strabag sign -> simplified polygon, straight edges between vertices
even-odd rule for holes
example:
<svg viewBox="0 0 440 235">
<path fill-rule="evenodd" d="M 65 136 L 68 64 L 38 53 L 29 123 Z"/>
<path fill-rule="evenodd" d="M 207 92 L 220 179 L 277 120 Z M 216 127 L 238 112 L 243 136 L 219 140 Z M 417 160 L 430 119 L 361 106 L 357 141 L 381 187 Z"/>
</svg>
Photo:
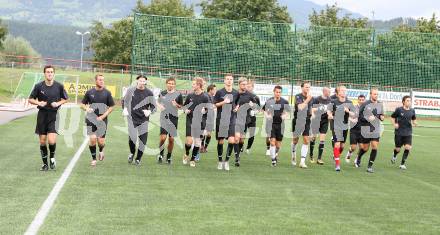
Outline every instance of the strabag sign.
<svg viewBox="0 0 440 235">
<path fill-rule="evenodd" d="M 418 92 L 413 92 L 412 95 L 412 106 L 415 110 L 417 115 L 418 114 L 425 115 L 440 116 L 440 93 Z"/>
</svg>

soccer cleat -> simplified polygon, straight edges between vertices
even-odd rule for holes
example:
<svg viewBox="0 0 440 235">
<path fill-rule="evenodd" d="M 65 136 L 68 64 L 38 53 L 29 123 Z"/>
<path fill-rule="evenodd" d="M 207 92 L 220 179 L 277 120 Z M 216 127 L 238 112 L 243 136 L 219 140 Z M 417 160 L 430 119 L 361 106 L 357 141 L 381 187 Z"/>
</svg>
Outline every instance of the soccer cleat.
<svg viewBox="0 0 440 235">
<path fill-rule="evenodd" d="M 368 167 L 367 170 L 368 173 L 374 173 L 374 171 L 373 167 Z"/>
<path fill-rule="evenodd" d="M 249 155 L 250 153 L 250 149 L 246 149 L 246 154 Z"/>
<path fill-rule="evenodd" d="M 324 165 L 324 162 L 320 159 L 318 159 L 317 162 L 318 165 Z"/>
<path fill-rule="evenodd" d="M 157 159 L 158 164 L 162 164 L 163 162 L 163 156 L 159 155 L 158 154 Z"/>
<path fill-rule="evenodd" d="M 310 163 L 313 164 L 315 163 L 315 158 L 314 160 L 313 156 L 310 156 Z"/>
<path fill-rule="evenodd" d="M 55 158 L 50 158 L 50 169 L 55 170 L 56 166 L 56 162 Z"/>
<path fill-rule="evenodd" d="M 97 161 L 96 160 L 92 160 L 90 164 L 91 164 L 92 167 L 95 167 L 97 163 Z"/>
<path fill-rule="evenodd" d="M 267 150 L 265 155 L 268 156 L 272 155 L 270 154 L 270 150 Z"/>
<path fill-rule="evenodd" d="M 340 172 L 341 170 L 340 166 L 336 166 L 335 169 L 336 172 Z"/>
<path fill-rule="evenodd" d="M 399 169 L 400 168 L 402 170 L 406 170 L 407 169 L 405 165 L 400 165 Z"/>
<path fill-rule="evenodd" d="M 190 161 L 190 167 L 196 167 L 196 162 L 194 161 Z"/>
<path fill-rule="evenodd" d="M 224 166 L 223 162 L 218 162 L 217 169 L 219 170 L 223 170 L 223 166 Z"/>
<path fill-rule="evenodd" d="M 103 161 L 105 157 L 104 154 L 104 152 L 99 152 L 99 158 L 98 156 L 99 161 Z"/>
<path fill-rule="evenodd" d="M 356 158 L 354 161 L 354 165 L 356 168 L 360 168 L 361 166 L 361 164 L 357 157 Z"/>
<path fill-rule="evenodd" d="M 133 154 L 129 154 L 128 157 L 128 162 L 130 165 L 133 161 Z"/>
<path fill-rule="evenodd" d="M 226 161 L 225 163 L 224 161 L 224 169 L 227 171 L 231 170 L 230 169 L 229 164 L 230 163 Z"/>
<path fill-rule="evenodd" d="M 196 158 L 195 156 L 195 161 L 198 162 L 200 161 L 200 153 L 197 153 Z"/>
<path fill-rule="evenodd" d="M 48 169 L 49 169 L 47 164 L 43 164 L 41 168 L 40 167 L 40 171 L 48 171 Z"/>
<path fill-rule="evenodd" d="M 305 161 L 301 161 L 299 165 L 300 168 L 307 169 L 308 168 L 306 164 L 305 165 Z"/>
<path fill-rule="evenodd" d="M 292 166 L 296 166 L 297 165 L 296 161 L 296 157 L 294 155 L 291 159 L 291 162 Z"/>
<path fill-rule="evenodd" d="M 141 164 L 140 160 L 135 159 L 137 160 L 135 160 L 135 165 L 138 166 L 142 165 Z"/>
<path fill-rule="evenodd" d="M 397 158 L 393 156 L 391 159 L 391 163 L 394 164 L 396 163 Z"/>
<path fill-rule="evenodd" d="M 182 161 L 183 164 L 186 165 L 188 164 L 189 159 L 187 155 L 184 155 Z"/>
<path fill-rule="evenodd" d="M 236 167 L 239 167 L 240 165 L 240 160 L 238 159 L 236 159 L 235 164 Z"/>
<path fill-rule="evenodd" d="M 169 164 L 170 166 L 171 162 L 171 158 L 167 158 L 167 164 Z"/>
<path fill-rule="evenodd" d="M 350 163 L 351 159 L 349 158 L 351 157 L 347 155 L 345 158 L 345 162 L 348 163 Z"/>
<path fill-rule="evenodd" d="M 276 160 L 272 160 L 271 165 L 273 166 L 271 167 L 276 167 L 277 165 L 277 161 Z"/>
</svg>

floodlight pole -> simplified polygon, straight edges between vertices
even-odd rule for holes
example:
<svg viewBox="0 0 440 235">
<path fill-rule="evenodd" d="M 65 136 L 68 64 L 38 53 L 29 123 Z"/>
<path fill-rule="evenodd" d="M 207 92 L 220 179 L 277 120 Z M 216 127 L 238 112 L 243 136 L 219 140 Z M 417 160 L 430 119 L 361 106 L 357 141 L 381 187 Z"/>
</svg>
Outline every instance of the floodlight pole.
<svg viewBox="0 0 440 235">
<path fill-rule="evenodd" d="M 84 36 L 88 34 L 91 34 L 89 33 L 91 32 L 87 31 L 83 33 L 82 33 L 78 31 L 77 30 L 76 34 L 81 36 L 81 45 L 80 62 L 80 71 L 83 71 L 83 60 L 84 44 Z"/>
</svg>

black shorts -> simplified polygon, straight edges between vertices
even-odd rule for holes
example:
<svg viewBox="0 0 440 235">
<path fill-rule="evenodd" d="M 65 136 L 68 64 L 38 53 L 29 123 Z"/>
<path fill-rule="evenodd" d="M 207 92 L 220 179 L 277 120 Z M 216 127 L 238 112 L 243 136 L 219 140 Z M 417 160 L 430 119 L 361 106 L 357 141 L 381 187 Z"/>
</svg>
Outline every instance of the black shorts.
<svg viewBox="0 0 440 235">
<path fill-rule="evenodd" d="M 395 140 L 395 147 L 399 148 L 405 145 L 410 145 L 411 147 L 412 143 L 412 135 L 408 136 L 405 136 L 395 135 L 394 142 Z"/>
<path fill-rule="evenodd" d="M 274 123 L 270 124 L 266 124 L 266 133 L 268 133 L 268 137 L 272 138 L 270 139 L 275 138 L 276 140 L 277 141 L 282 141 L 283 139 L 284 127 L 284 123 Z M 269 134 L 270 132 L 270 136 Z"/>
<path fill-rule="evenodd" d="M 252 121 L 248 123 L 246 123 L 244 130 L 245 134 L 250 128 L 255 128 L 256 126 L 256 122 Z"/>
<path fill-rule="evenodd" d="M 328 130 L 329 124 L 329 123 L 328 119 L 324 119 L 326 120 L 322 120 L 320 121 L 319 132 L 321 134 L 326 134 Z"/>
<path fill-rule="evenodd" d="M 361 135 L 360 131 L 356 131 L 350 130 L 350 145 L 356 145 L 360 143 Z"/>
<path fill-rule="evenodd" d="M 160 135 L 167 135 L 172 137 L 176 137 L 177 135 L 178 121 L 178 117 L 173 116 L 169 114 L 168 115 L 164 115 L 160 120 Z"/>
<path fill-rule="evenodd" d="M 217 140 L 231 137 L 235 137 L 235 130 L 236 124 L 231 122 L 228 126 L 220 126 L 220 121 L 218 118 L 216 121 L 216 138 Z"/>
<path fill-rule="evenodd" d="M 310 136 L 310 130 L 311 120 L 308 116 L 306 119 L 305 127 L 299 127 L 298 130 L 295 129 L 297 121 L 295 117 L 292 121 L 292 132 L 294 136 L 298 136 L 302 134 L 302 136 Z M 302 133 L 296 133 L 299 132 L 303 129 Z"/>
<path fill-rule="evenodd" d="M 186 137 L 201 138 L 203 135 L 203 131 L 200 123 L 200 126 L 197 125 L 197 122 L 193 127 L 192 124 L 192 117 L 191 119 L 188 115 L 186 118 L 186 132 L 185 130 Z"/>
<path fill-rule="evenodd" d="M 376 138 L 371 138 L 365 137 L 361 135 L 360 134 L 359 143 L 364 144 L 368 144 L 373 141 L 379 142 L 380 141 L 380 137 Z"/>
<path fill-rule="evenodd" d="M 57 119 L 57 112 L 53 111 L 47 111 L 39 110 L 37 116 L 37 121 L 36 126 L 35 133 L 39 135 L 46 135 L 49 133 L 57 133 L 56 121 Z"/>
<path fill-rule="evenodd" d="M 332 140 L 336 141 L 334 142 L 338 142 L 345 143 L 347 141 L 348 131 L 349 130 L 342 130 L 342 136 L 338 139 L 334 130 L 332 130 Z"/>
<path fill-rule="evenodd" d="M 95 135 L 100 138 L 105 138 L 108 124 L 107 119 L 104 121 L 97 121 L 97 124 L 92 123 L 91 121 L 86 120 L 87 134 L 88 135 Z"/>
</svg>

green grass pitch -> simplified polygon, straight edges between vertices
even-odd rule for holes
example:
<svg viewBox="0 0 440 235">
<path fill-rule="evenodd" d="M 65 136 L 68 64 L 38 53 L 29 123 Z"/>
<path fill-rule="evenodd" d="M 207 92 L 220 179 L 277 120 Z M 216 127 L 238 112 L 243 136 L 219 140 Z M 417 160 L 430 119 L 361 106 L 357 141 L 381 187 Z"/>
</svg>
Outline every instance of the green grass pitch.
<svg viewBox="0 0 440 235">
<path fill-rule="evenodd" d="M 152 155 L 144 156 L 142 167 L 127 164 L 128 136 L 122 131 L 125 125 L 119 109 L 110 115 L 106 149 L 106 159 L 93 169 L 89 166 L 90 154 L 86 147 L 40 230 L 42 234 L 251 234 L 437 234 L 440 230 L 440 202 L 438 198 L 440 188 L 437 144 L 439 144 L 438 128 L 415 128 L 414 146 L 407 163 L 408 171 L 400 171 L 397 165 L 390 164 L 393 142 L 393 132 L 388 130 L 384 132 L 375 166 L 376 173 L 370 175 L 365 172 L 368 156 L 364 156 L 362 169 L 356 169 L 350 164 L 342 163 L 342 172 L 336 173 L 330 157 L 330 141 L 326 141 L 325 160 L 326 164 L 322 166 L 308 164 L 310 169 L 293 168 L 290 164 L 290 138 L 285 138 L 281 152 L 281 162 L 276 168 L 270 167 L 270 160 L 265 155 L 265 139 L 258 135 L 251 155 L 243 155 L 241 168 L 232 167 L 230 172 L 216 170 L 216 141 L 212 140 L 207 154 L 203 154 L 200 162 L 195 169 L 182 165 L 181 159 L 183 148 L 176 146 L 173 165 L 158 165 Z M 83 140 L 82 129 L 74 133 L 73 148 L 67 147 L 63 137 L 59 135 L 57 147 L 58 171 L 38 172 L 40 161 L 37 137 L 33 134 L 36 116 L 31 116 L 0 126 L 1 140 L 0 174 L 2 181 L 0 188 L 0 234 L 24 233 L 42 204 Z M 158 144 L 158 127 L 149 132 L 148 146 L 155 149 Z M 439 123 L 420 120 L 420 124 L 433 126 Z M 179 129 L 183 135 L 184 119 L 182 115 Z"/>
</svg>

